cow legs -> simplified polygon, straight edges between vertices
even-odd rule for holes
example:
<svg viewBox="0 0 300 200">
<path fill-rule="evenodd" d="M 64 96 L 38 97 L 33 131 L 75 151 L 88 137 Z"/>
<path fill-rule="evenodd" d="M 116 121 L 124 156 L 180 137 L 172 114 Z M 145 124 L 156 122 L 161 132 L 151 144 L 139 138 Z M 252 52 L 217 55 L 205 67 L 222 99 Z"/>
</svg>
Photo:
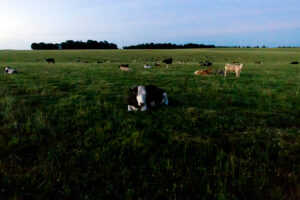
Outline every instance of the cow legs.
<svg viewBox="0 0 300 200">
<path fill-rule="evenodd" d="M 128 105 L 128 110 L 129 112 L 133 111 L 137 111 L 138 109 L 133 106 Z"/>
<path fill-rule="evenodd" d="M 165 105 L 168 105 L 168 97 L 166 92 L 164 92 L 163 95 L 163 97 Z"/>
<path fill-rule="evenodd" d="M 225 70 L 224 73 L 224 77 L 228 76 L 227 75 L 227 70 Z"/>
</svg>

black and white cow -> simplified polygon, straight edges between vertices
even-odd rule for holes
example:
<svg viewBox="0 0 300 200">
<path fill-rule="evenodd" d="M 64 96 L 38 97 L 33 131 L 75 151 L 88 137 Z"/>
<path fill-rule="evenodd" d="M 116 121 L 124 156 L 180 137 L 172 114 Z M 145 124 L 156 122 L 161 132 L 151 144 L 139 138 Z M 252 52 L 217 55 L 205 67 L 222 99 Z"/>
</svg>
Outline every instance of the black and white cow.
<svg viewBox="0 0 300 200">
<path fill-rule="evenodd" d="M 9 67 L 5 67 L 4 72 L 4 74 L 17 74 L 17 70 Z"/>
<path fill-rule="evenodd" d="M 153 85 L 141 86 L 143 85 L 139 86 L 136 86 L 130 89 L 130 94 L 128 100 L 128 111 L 136 111 L 140 110 L 141 111 L 145 111 L 149 108 L 153 108 L 155 107 L 163 104 L 168 105 L 168 97 L 166 91 L 157 87 Z"/>
</svg>

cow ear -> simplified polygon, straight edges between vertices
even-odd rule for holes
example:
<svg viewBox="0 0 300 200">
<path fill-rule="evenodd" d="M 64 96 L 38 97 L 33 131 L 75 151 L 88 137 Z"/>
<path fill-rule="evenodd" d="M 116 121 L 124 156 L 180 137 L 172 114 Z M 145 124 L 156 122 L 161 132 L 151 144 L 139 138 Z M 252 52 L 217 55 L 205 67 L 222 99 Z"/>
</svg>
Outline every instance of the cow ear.
<svg viewBox="0 0 300 200">
<path fill-rule="evenodd" d="M 138 88 L 139 87 L 135 86 L 134 87 L 130 89 L 130 92 L 134 94 L 137 94 L 138 90 Z"/>
</svg>

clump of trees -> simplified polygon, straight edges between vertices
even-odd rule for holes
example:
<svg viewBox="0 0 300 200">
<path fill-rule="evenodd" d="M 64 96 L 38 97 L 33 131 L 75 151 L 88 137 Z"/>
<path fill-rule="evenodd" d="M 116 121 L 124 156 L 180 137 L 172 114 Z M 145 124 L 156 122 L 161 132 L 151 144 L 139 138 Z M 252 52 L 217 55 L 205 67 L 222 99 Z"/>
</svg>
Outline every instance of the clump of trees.
<svg viewBox="0 0 300 200">
<path fill-rule="evenodd" d="M 195 48 L 216 48 L 214 47 L 216 46 L 212 45 L 196 44 L 190 43 L 182 45 L 173 44 L 169 43 L 144 43 L 146 44 L 141 44 L 129 46 L 122 47 L 125 49 L 178 49 Z"/>
<path fill-rule="evenodd" d="M 59 49 L 59 44 L 46 43 L 40 42 L 42 43 L 33 43 L 31 46 L 32 49 L 35 50 L 41 50 L 45 49 L 52 50 Z"/>
<path fill-rule="evenodd" d="M 63 42 L 59 44 L 46 43 L 40 42 L 42 43 L 33 43 L 30 47 L 34 50 L 47 50 L 72 49 L 118 49 L 117 45 L 113 43 L 110 43 L 106 41 L 100 41 L 100 42 L 92 40 L 87 40 L 87 42 L 68 40 L 65 42 Z"/>
</svg>

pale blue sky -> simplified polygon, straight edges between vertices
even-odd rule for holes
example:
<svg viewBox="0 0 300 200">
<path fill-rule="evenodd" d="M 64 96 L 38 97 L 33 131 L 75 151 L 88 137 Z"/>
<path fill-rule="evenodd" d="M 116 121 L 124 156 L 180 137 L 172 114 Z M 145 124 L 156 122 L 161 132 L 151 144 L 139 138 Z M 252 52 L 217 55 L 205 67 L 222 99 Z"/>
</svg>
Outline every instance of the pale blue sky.
<svg viewBox="0 0 300 200">
<path fill-rule="evenodd" d="M 220 45 L 258 45 L 277 46 L 282 45 L 300 46 L 300 0 L 0 0 L 0 49 L 29 49 L 32 42 L 60 42 L 70 39 L 84 41 L 88 39 L 99 40 L 105 40 L 116 43 L 120 47 L 127 45 L 149 42 L 169 42 L 181 44 L 190 42 Z"/>
</svg>

